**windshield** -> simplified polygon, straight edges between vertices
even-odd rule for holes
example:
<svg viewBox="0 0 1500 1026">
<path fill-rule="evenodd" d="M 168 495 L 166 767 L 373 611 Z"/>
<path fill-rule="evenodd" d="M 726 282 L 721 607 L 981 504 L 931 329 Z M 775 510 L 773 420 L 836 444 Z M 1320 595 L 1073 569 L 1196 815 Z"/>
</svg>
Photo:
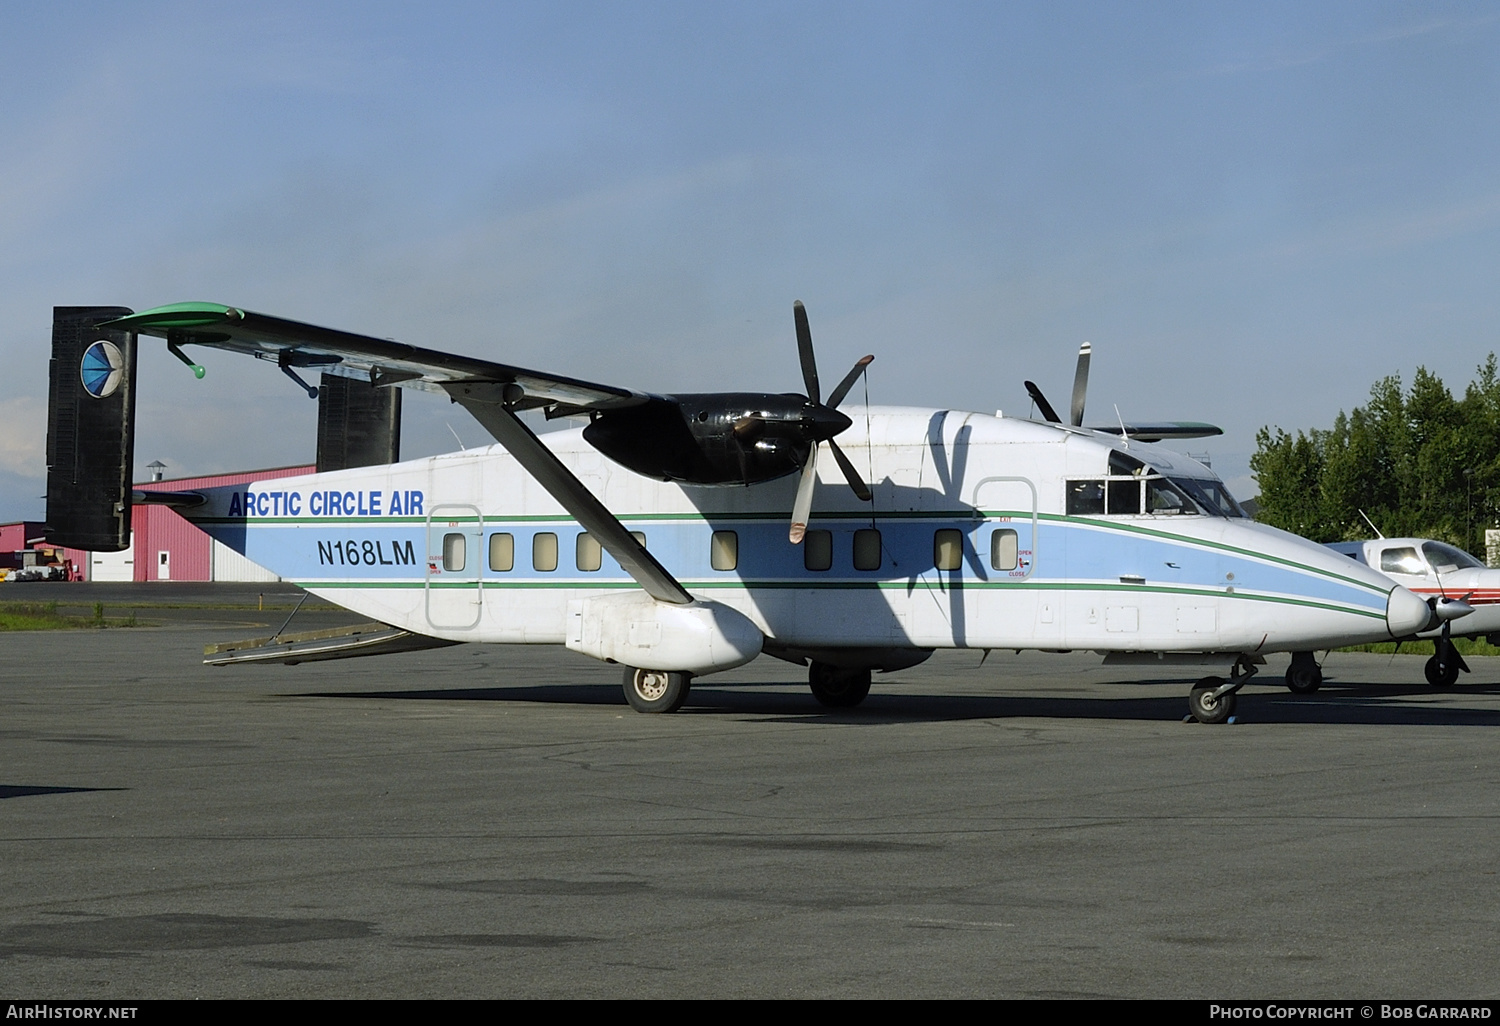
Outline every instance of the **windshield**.
<svg viewBox="0 0 1500 1026">
<path fill-rule="evenodd" d="M 1172 482 L 1189 495 L 1200 508 L 1208 514 L 1229 517 L 1245 518 L 1246 514 L 1220 480 L 1177 478 Z"/>
<path fill-rule="evenodd" d="M 1484 569 L 1484 564 L 1471 555 L 1453 546 L 1434 541 L 1427 541 L 1422 544 L 1422 549 L 1432 567 L 1436 572 L 1443 573 L 1458 569 Z"/>
</svg>

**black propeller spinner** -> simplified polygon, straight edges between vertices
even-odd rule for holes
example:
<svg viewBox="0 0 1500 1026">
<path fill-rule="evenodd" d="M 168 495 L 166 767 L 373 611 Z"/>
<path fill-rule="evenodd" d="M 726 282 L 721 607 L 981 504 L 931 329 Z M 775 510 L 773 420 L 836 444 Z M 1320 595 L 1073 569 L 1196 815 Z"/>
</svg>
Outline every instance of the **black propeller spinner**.
<svg viewBox="0 0 1500 1026">
<path fill-rule="evenodd" d="M 809 515 L 818 448 L 826 442 L 850 487 L 861 500 L 871 501 L 871 492 L 833 438 L 851 426 L 850 419 L 836 409 L 873 359 L 870 355 L 860 359 L 823 403 L 805 306 L 794 302 L 794 320 L 806 394 L 710 393 L 655 396 L 645 404 L 600 413 L 584 431 L 584 438 L 605 455 L 639 473 L 660 479 L 707 485 L 746 485 L 771 480 L 802 470 L 789 536 L 794 544 L 802 540 Z"/>
</svg>

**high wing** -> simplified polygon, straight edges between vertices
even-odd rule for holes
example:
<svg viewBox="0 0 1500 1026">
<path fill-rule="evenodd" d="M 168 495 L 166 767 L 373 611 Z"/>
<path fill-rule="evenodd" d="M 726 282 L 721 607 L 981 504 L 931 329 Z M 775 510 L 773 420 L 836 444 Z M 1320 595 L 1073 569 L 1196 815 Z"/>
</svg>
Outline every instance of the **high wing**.
<svg viewBox="0 0 1500 1026">
<path fill-rule="evenodd" d="M 1214 425 L 1202 422 L 1159 422 L 1157 423 L 1127 424 L 1123 426 L 1123 430 L 1131 440 L 1150 443 L 1169 439 L 1174 440 L 1190 439 L 1222 435 L 1224 430 Z M 1115 435 L 1122 435 L 1122 425 L 1116 424 L 1092 426 L 1089 430 Z"/>
<path fill-rule="evenodd" d="M 562 407 L 564 411 L 608 410 L 644 404 L 651 398 L 648 394 L 409 345 L 404 343 L 306 324 L 218 304 L 197 302 L 162 306 L 107 322 L 105 327 L 165 338 L 170 348 L 185 362 L 192 363 L 179 348 L 191 344 L 226 350 L 277 363 L 282 369 L 309 368 L 336 375 L 364 379 L 377 386 L 396 385 L 444 394 L 446 384 L 461 381 L 519 386 L 506 392 L 514 398 L 509 407 L 517 411 L 545 407 Z"/>
<path fill-rule="evenodd" d="M 208 346 L 272 361 L 315 396 L 317 392 L 296 376 L 295 368 L 314 368 L 324 373 L 364 379 L 377 387 L 398 385 L 446 394 L 465 407 L 655 600 L 679 605 L 690 604 L 694 599 L 518 417 L 519 411 L 546 407 L 550 414 L 616 409 L 648 403 L 653 396 L 627 389 L 568 378 L 268 316 L 218 304 L 186 303 L 164 306 L 112 320 L 101 327 L 163 337 L 176 356 L 192 365 L 180 347 L 187 344 Z"/>
</svg>

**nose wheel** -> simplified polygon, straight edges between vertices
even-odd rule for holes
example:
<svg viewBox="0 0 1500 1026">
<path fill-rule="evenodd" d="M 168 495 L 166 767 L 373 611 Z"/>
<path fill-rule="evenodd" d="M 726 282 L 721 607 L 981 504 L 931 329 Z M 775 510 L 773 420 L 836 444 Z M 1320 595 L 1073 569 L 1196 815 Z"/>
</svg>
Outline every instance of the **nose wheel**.
<svg viewBox="0 0 1500 1026">
<path fill-rule="evenodd" d="M 1205 677 L 1197 682 L 1190 692 L 1189 707 L 1192 718 L 1203 724 L 1217 724 L 1226 722 L 1234 715 L 1237 704 L 1236 692 L 1258 672 L 1257 667 L 1241 656 L 1235 663 L 1228 681 L 1216 676 Z"/>
<path fill-rule="evenodd" d="M 1435 642 L 1435 654 L 1425 663 L 1424 672 L 1428 684 L 1437 689 L 1446 689 L 1454 686 L 1460 671 L 1469 673 L 1469 668 L 1451 639 L 1449 622 L 1444 622 L 1440 636 Z"/>
</svg>

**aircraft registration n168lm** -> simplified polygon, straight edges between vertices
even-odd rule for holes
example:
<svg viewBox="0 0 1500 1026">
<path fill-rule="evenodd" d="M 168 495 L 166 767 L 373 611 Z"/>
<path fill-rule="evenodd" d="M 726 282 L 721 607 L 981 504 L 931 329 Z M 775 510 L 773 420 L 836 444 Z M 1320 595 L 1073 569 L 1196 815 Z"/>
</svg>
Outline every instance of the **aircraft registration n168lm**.
<svg viewBox="0 0 1500 1026">
<path fill-rule="evenodd" d="M 121 550 L 129 544 L 131 502 L 165 503 L 222 543 L 311 592 L 379 621 L 340 637 L 286 636 L 217 652 L 207 662 L 304 661 L 468 642 L 558 644 L 625 668 L 625 697 L 640 712 L 672 712 L 687 700 L 692 678 L 744 664 L 762 652 L 807 666 L 813 695 L 826 706 L 856 706 L 869 693 L 871 673 L 915 666 L 938 648 L 1098 650 L 1111 659 L 1202 663 L 1229 671 L 1196 682 L 1189 709 L 1200 722 L 1225 722 L 1262 656 L 1410 636 L 1430 624 L 1429 605 L 1380 574 L 1310 541 L 1249 521 L 1210 468 L 1152 442 L 1218 432 L 1210 425 L 1082 427 L 1089 349 L 1081 351 L 1069 424 L 1027 383 L 1046 422 L 937 409 L 874 407 L 838 410 L 871 358 L 861 359 L 824 401 L 804 308 L 793 306 L 805 393 L 651 394 L 460 356 L 206 303 L 185 303 L 135 313 L 120 307 L 55 307 L 49 413 L 47 538 L 84 549 Z M 137 336 L 157 336 L 201 377 L 183 346 L 214 347 L 271 361 L 320 403 L 317 474 L 194 492 L 131 489 Z M 500 444 L 405 462 L 398 461 L 401 387 L 441 393 L 466 408 Z M 590 423 L 538 437 L 517 415 L 533 409 Z M 825 446 L 843 481 L 819 476 Z M 299 377 L 308 368 L 322 372 L 321 388 Z"/>
</svg>

